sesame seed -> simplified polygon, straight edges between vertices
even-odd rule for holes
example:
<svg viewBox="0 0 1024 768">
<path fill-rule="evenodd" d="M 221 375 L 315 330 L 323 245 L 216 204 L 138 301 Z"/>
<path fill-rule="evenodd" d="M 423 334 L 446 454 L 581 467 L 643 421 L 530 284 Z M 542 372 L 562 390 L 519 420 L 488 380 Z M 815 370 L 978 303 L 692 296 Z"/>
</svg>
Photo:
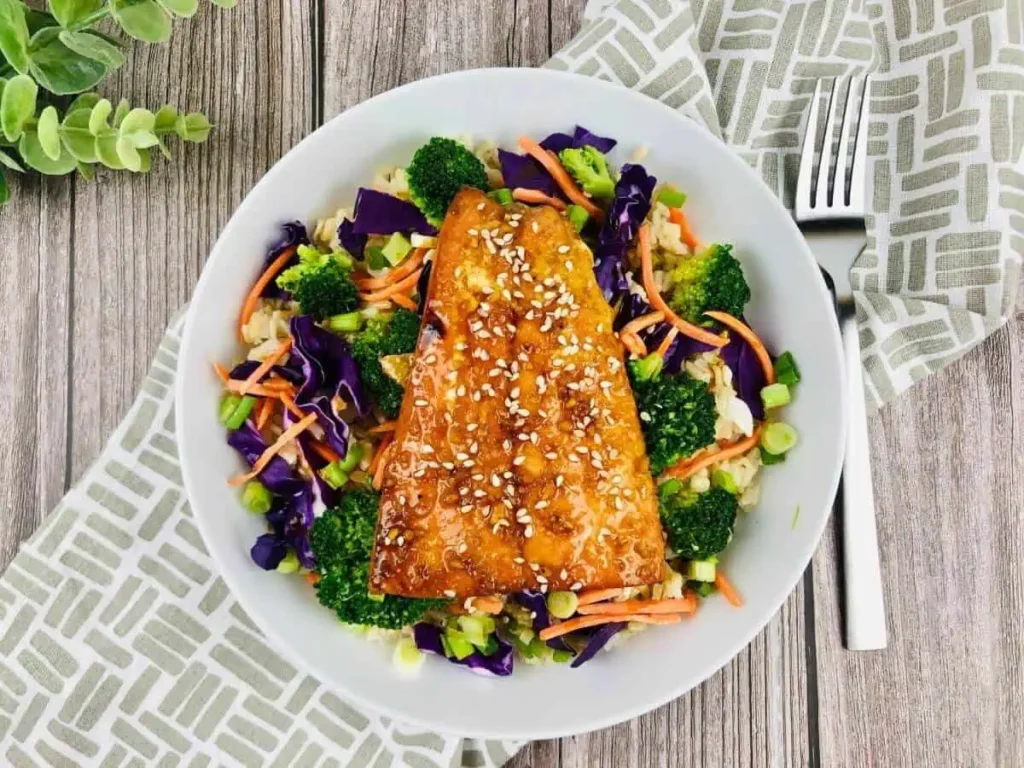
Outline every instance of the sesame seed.
<svg viewBox="0 0 1024 768">
<path fill-rule="evenodd" d="M 420 407 L 427 406 L 429 402 L 425 399 L 421 398 L 417 398 L 414 402 L 414 405 Z"/>
<path fill-rule="evenodd" d="M 576 463 L 576 464 L 580 463 L 580 461 L 578 457 L 574 454 L 569 454 L 568 459 L 571 463 Z"/>
<path fill-rule="evenodd" d="M 563 568 L 560 572 L 559 577 L 564 580 L 568 578 L 568 574 L 567 570 Z"/>
<path fill-rule="evenodd" d="M 649 424 L 652 420 L 650 414 L 645 411 L 641 411 L 639 415 L 641 420 Z"/>
<path fill-rule="evenodd" d="M 513 557 L 513 562 L 517 564 L 523 564 L 526 562 L 524 558 L 520 557 L 515 557 L 514 559 Z"/>
<path fill-rule="evenodd" d="M 563 254 L 567 253 L 570 251 L 570 247 L 567 245 L 562 245 L 557 249 L 558 253 Z"/>
<path fill-rule="evenodd" d="M 471 476 L 472 480 L 473 480 L 477 482 L 481 481 L 484 479 L 484 475 L 480 473 L 476 473 Z"/>
<path fill-rule="evenodd" d="M 473 508 L 473 504 L 464 504 L 459 507 L 461 513 L 466 513 L 470 512 Z"/>
<path fill-rule="evenodd" d="M 442 467 L 449 471 L 454 469 L 455 468 L 455 464 L 451 462 L 442 462 Z"/>
<path fill-rule="evenodd" d="M 456 592 L 450 589 L 444 590 L 444 595 L 450 598 L 455 598 Z M 478 209 L 482 209 L 484 204 L 482 202 L 478 207 Z"/>
<path fill-rule="evenodd" d="M 540 574 L 539 573 L 536 577 L 537 582 L 543 584 L 548 584 L 548 580 L 544 575 Z"/>
<path fill-rule="evenodd" d="M 581 590 L 583 587 L 583 582 L 577 581 L 570 586 L 570 590 L 575 592 Z"/>
<path fill-rule="evenodd" d="M 543 509 L 547 507 L 549 503 L 545 500 L 540 500 L 535 504 L 535 508 L 538 509 Z"/>
<path fill-rule="evenodd" d="M 474 498 L 483 498 L 486 496 L 486 492 L 480 489 L 476 489 L 473 493 Z"/>
<path fill-rule="evenodd" d="M 420 448 L 420 454 L 427 455 L 433 453 L 433 448 L 429 445 L 424 444 Z"/>
<path fill-rule="evenodd" d="M 560 487 L 564 484 L 564 479 L 562 475 L 557 475 L 555 481 L 556 487 Z"/>
<path fill-rule="evenodd" d="M 468 548 L 468 545 L 464 542 L 463 542 L 458 545 L 457 551 L 460 555 L 466 552 Z"/>
<path fill-rule="evenodd" d="M 475 228 L 471 228 L 467 230 L 468 234 L 475 237 L 479 235 L 479 231 Z"/>
<path fill-rule="evenodd" d="M 539 231 L 539 227 L 536 221 L 532 221 L 534 222 L 531 222 L 531 227 L 534 233 L 536 233 Z"/>
<path fill-rule="evenodd" d="M 525 456 L 520 455 L 514 458 L 512 464 L 515 466 L 519 466 L 523 464 L 526 460 Z"/>
</svg>

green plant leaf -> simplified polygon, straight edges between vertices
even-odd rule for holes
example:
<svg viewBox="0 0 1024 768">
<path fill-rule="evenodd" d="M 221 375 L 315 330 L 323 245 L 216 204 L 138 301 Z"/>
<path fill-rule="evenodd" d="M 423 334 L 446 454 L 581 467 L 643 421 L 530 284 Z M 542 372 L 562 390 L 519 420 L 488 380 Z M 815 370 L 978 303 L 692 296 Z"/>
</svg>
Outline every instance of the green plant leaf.
<svg viewBox="0 0 1024 768">
<path fill-rule="evenodd" d="M 121 99 L 115 108 L 112 119 L 112 126 L 115 128 L 119 128 L 124 119 L 130 111 L 130 103 L 125 99 Z"/>
<path fill-rule="evenodd" d="M 113 108 L 110 101 L 106 99 L 102 99 L 92 108 L 88 125 L 90 131 L 94 136 L 98 136 L 102 133 L 110 129 L 107 119 L 111 113 Z"/>
<path fill-rule="evenodd" d="M 32 38 L 30 48 L 30 72 L 42 87 L 56 94 L 70 94 L 85 91 L 97 84 L 107 74 L 107 67 L 102 63 L 77 53 L 66 46 L 60 39 L 61 31 L 55 27 L 48 27 L 37 32 Z"/>
<path fill-rule="evenodd" d="M 120 136 L 130 141 L 135 148 L 140 149 L 155 146 L 159 140 L 154 132 L 155 122 L 155 115 L 147 109 L 135 108 L 126 115 L 120 126 Z"/>
<path fill-rule="evenodd" d="M 24 6 L 17 0 L 0 0 L 0 52 L 9 64 L 20 74 L 27 74 L 29 66 L 29 55 L 30 35 L 25 16 Z"/>
<path fill-rule="evenodd" d="M 138 149 L 141 163 L 140 164 L 139 172 L 145 173 L 149 171 L 151 167 L 151 154 L 149 149 L 141 148 L 143 149 Z"/>
<path fill-rule="evenodd" d="M 89 31 L 75 32 L 65 30 L 60 32 L 59 39 L 65 46 L 80 55 L 99 62 L 105 66 L 111 71 L 120 67 L 126 60 L 121 48 L 106 39 Z"/>
<path fill-rule="evenodd" d="M 6 138 L 10 141 L 17 141 L 22 134 L 25 124 L 35 113 L 38 86 L 32 78 L 22 74 L 13 78 L 6 83 L 0 101 L 0 125 Z"/>
<path fill-rule="evenodd" d="M 125 168 L 133 172 L 137 172 L 141 171 L 142 161 L 139 151 L 134 146 L 129 139 L 119 136 L 116 140 L 116 151 Z"/>
<path fill-rule="evenodd" d="M 78 162 L 77 168 L 83 179 L 90 182 L 95 176 L 95 172 L 92 166 L 84 162 Z"/>
<path fill-rule="evenodd" d="M 96 138 L 96 151 L 99 161 L 107 167 L 116 170 L 121 170 L 125 167 L 118 154 L 117 149 L 117 135 L 113 132 Z"/>
<path fill-rule="evenodd" d="M 195 14 L 198 8 L 198 0 L 156 0 L 160 5 L 171 14 L 185 18 L 189 18 Z"/>
<path fill-rule="evenodd" d="M 170 19 L 166 12 L 153 0 L 107 0 L 112 16 L 128 35 L 136 39 L 151 43 L 165 42 L 170 37 L 171 27 Z"/>
<path fill-rule="evenodd" d="M 49 6 L 54 16 L 62 27 L 71 27 L 88 17 L 103 7 L 103 0 L 49 0 Z"/>
<path fill-rule="evenodd" d="M 229 9 L 234 8 L 237 4 L 239 0 L 211 0 L 212 3 L 220 7 Z"/>
<path fill-rule="evenodd" d="M 3 151 L 0 151 L 0 164 L 12 170 L 19 172 L 24 172 L 24 168 L 12 157 L 7 153 Z"/>
<path fill-rule="evenodd" d="M 186 115 L 180 116 L 176 122 L 176 131 L 179 137 L 184 141 L 200 143 L 206 141 L 212 126 L 204 115 L 200 113 L 190 113 Z"/>
<path fill-rule="evenodd" d="M 91 110 L 101 99 L 100 95 L 94 92 L 87 92 L 76 97 L 67 108 L 66 112 L 69 113 L 82 109 Z"/>
<path fill-rule="evenodd" d="M 79 109 L 66 113 L 60 131 L 60 135 L 66 149 L 81 163 L 94 163 L 98 161 L 98 157 L 96 153 L 96 139 L 89 127 L 91 112 L 87 109 Z"/>
<path fill-rule="evenodd" d="M 62 151 L 59 130 L 59 116 L 55 107 L 51 105 L 44 108 L 39 117 L 36 128 L 39 142 L 44 152 L 51 160 L 56 161 L 60 158 Z"/>
<path fill-rule="evenodd" d="M 75 169 L 77 162 L 69 152 L 61 150 L 57 159 L 50 158 L 43 148 L 35 131 L 26 131 L 22 136 L 19 142 L 19 152 L 27 165 L 46 175 L 63 175 Z"/>
<path fill-rule="evenodd" d="M 2 173 L 0 173 L 0 205 L 7 203 L 10 198 L 10 191 L 6 179 Z"/>
<path fill-rule="evenodd" d="M 43 28 L 59 26 L 59 22 L 51 14 L 26 7 L 25 12 L 25 18 L 30 36 L 34 34 Z"/>
</svg>

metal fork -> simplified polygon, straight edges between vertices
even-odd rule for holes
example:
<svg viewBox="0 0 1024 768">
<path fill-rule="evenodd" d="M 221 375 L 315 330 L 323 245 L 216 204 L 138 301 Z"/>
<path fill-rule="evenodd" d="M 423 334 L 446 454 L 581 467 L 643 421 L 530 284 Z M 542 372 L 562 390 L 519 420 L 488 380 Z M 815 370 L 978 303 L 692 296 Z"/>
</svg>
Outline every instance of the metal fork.
<svg viewBox="0 0 1024 768">
<path fill-rule="evenodd" d="M 838 78 L 824 88 L 820 80 L 815 89 L 799 167 L 794 214 L 819 264 L 833 281 L 846 364 L 849 424 L 842 484 L 843 561 L 845 592 L 846 646 L 852 650 L 882 649 L 888 644 L 879 558 L 865 406 L 855 305 L 848 272 L 865 245 L 867 110 L 868 80 L 863 80 L 850 79 L 844 95 Z M 815 167 L 820 106 L 824 89 L 828 88 L 828 108 L 819 161 Z M 841 130 L 838 152 L 834 152 L 834 128 Z M 849 160 L 852 133 L 853 159 Z"/>
</svg>

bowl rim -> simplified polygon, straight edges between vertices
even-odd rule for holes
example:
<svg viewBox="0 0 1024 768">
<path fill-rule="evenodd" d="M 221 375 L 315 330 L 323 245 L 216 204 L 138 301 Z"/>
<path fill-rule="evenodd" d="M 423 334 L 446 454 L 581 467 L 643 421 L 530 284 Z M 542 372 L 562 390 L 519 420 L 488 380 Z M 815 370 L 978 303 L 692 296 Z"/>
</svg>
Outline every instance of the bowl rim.
<svg viewBox="0 0 1024 768">
<path fill-rule="evenodd" d="M 557 738 L 586 733 L 631 720 L 675 700 L 712 677 L 757 637 L 793 592 L 810 563 L 828 523 L 839 486 L 848 424 L 847 391 L 835 393 L 840 405 L 834 466 L 829 469 L 830 502 L 804 546 L 785 568 L 783 582 L 789 584 L 775 599 L 744 607 L 753 613 L 748 629 L 718 652 L 713 663 L 696 675 L 681 676 L 677 685 L 639 705 L 624 709 L 610 709 L 608 715 L 593 718 L 585 727 L 567 729 L 555 727 L 532 730 L 528 733 L 500 728 L 454 733 L 441 716 L 432 718 L 417 717 L 352 691 L 332 680 L 328 670 L 297 654 L 289 654 L 289 660 L 327 686 L 334 688 L 345 698 L 368 711 L 395 719 L 398 723 L 464 738 L 528 740 Z M 686 132 L 705 132 L 714 140 L 722 140 L 682 113 L 649 96 L 625 86 L 574 73 L 550 69 L 515 67 L 492 67 L 444 73 L 416 80 L 373 96 L 339 113 L 295 144 L 255 183 L 232 213 L 210 251 L 190 300 L 190 305 L 201 304 L 212 274 L 209 266 L 227 246 L 237 228 L 243 226 L 242 210 L 258 191 L 273 185 L 295 154 L 319 134 L 330 131 L 335 123 L 353 118 L 373 104 L 400 97 L 404 92 L 432 84 L 490 77 L 504 78 L 509 76 L 556 81 L 585 82 L 616 99 L 657 105 Z M 231 569 L 224 568 L 216 544 L 208 544 L 210 556 L 233 596 L 277 651 L 288 652 L 292 646 L 277 629 L 277 623 L 260 601 L 248 599 Z M 815 271 L 819 267 L 806 241 L 789 212 L 777 196 L 765 187 L 774 210 L 800 243 L 799 254 Z M 213 538 L 196 506 L 193 494 L 192 458 L 182 449 L 179 456 L 186 498 L 196 511 L 193 517 L 207 543 Z M 180 363 L 174 388 L 176 433 L 181 446 L 186 425 L 181 404 L 188 401 L 186 382 Z M 841 382 L 848 380 L 838 321 L 833 314 L 828 328 L 832 339 L 830 350 Z M 187 357 L 192 337 L 200 331 L 194 323 L 197 312 L 188 311 L 182 332 L 179 361 Z M 722 142 L 732 159 L 752 184 L 764 186 L 762 178 L 727 145 Z M 833 303 L 823 280 L 818 286 L 821 298 Z"/>
</svg>

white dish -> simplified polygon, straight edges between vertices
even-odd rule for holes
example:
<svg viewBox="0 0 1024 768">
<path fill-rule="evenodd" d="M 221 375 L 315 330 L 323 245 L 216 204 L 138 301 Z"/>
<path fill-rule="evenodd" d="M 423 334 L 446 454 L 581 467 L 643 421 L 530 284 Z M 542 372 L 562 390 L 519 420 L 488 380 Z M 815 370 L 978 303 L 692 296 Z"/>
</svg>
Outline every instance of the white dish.
<svg viewBox="0 0 1024 768">
<path fill-rule="evenodd" d="M 744 162 L 708 133 L 670 108 L 632 91 L 592 79 L 537 69 L 493 69 L 457 73 L 420 81 L 376 97 L 336 117 L 296 146 L 256 185 L 229 221 L 209 258 L 192 301 L 181 350 L 177 388 L 177 425 L 184 479 L 194 514 L 221 574 L 245 610 L 282 653 L 354 703 L 409 723 L 464 736 L 524 739 L 555 737 L 605 727 L 645 713 L 701 683 L 745 647 L 778 609 L 804 571 L 822 533 L 838 483 L 845 426 L 840 339 L 830 300 L 811 254 L 784 208 Z M 264 572 L 251 562 L 248 549 L 263 530 L 261 518 L 246 512 L 226 480 L 242 466 L 215 417 L 221 389 L 211 365 L 239 355 L 235 332 L 238 309 L 283 221 L 298 219 L 310 224 L 353 200 L 357 186 L 368 185 L 376 168 L 406 162 L 415 148 L 430 136 L 471 134 L 511 148 L 520 133 L 538 137 L 579 124 L 620 142 L 612 157 L 620 165 L 640 146 L 650 150 L 642 164 L 657 178 L 675 183 L 689 194 L 687 212 L 704 240 L 733 242 L 753 290 L 747 316 L 774 351 L 792 350 L 804 376 L 786 416 L 802 437 L 786 462 L 765 473 L 762 500 L 754 513 L 740 521 L 723 565 L 747 604 L 738 610 L 717 597 L 704 602 L 696 617 L 677 626 L 652 628 L 575 671 L 564 665 L 518 666 L 513 677 L 490 680 L 430 657 L 418 678 L 409 680 L 394 673 L 389 644 L 371 642 L 344 629 L 302 580 Z"/>
</svg>

